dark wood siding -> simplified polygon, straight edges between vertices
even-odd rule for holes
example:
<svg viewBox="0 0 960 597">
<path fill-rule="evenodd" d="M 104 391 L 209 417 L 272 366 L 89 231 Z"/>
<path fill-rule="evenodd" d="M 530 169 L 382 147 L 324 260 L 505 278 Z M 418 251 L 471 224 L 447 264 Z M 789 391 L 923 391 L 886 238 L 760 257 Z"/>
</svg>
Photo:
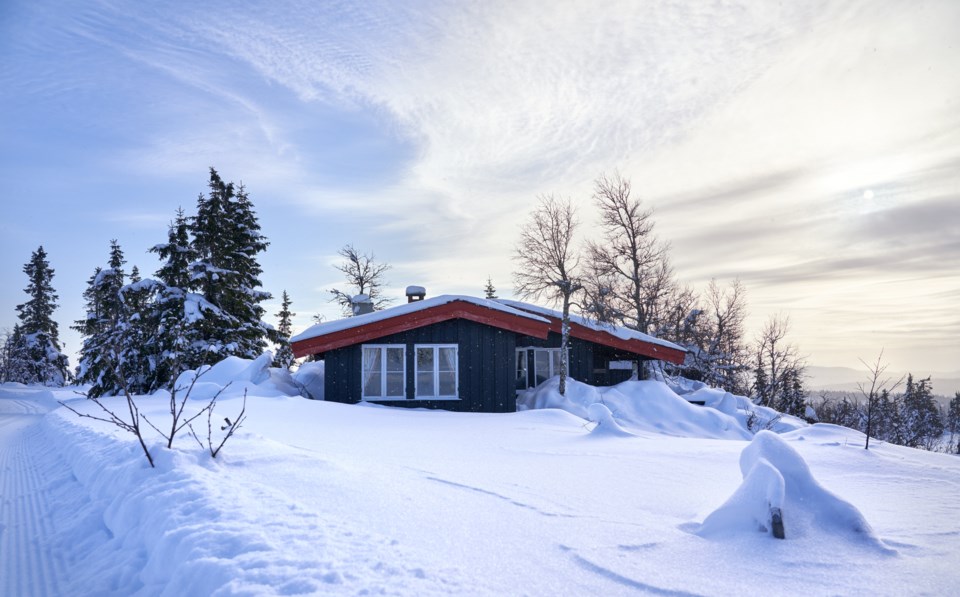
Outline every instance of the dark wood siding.
<svg viewBox="0 0 960 597">
<path fill-rule="evenodd" d="M 590 384 L 594 383 L 594 344 L 574 338 L 570 338 L 569 355 L 570 355 L 569 374 L 575 380 Z M 546 340 L 528 336 L 519 336 L 516 341 L 516 347 L 555 348 L 559 348 L 561 344 L 561 335 L 551 331 Z M 532 361 L 528 366 L 531 371 L 533 366 Z"/>
<path fill-rule="evenodd" d="M 517 409 L 513 383 L 516 334 L 498 328 L 462 319 L 455 319 L 379 338 L 370 344 L 401 344 L 406 346 L 407 400 L 383 401 L 387 405 L 478 412 L 513 412 Z M 459 400 L 413 400 L 415 388 L 414 373 L 415 362 L 414 348 L 416 344 L 458 344 Z M 325 353 L 325 398 L 330 401 L 355 403 L 361 400 L 362 345 L 352 345 Z"/>
<path fill-rule="evenodd" d="M 632 353 L 617 350 L 613 348 L 576 338 L 570 338 L 570 376 L 575 380 L 592 385 L 601 386 L 614 385 L 630 378 L 632 371 L 626 370 L 609 370 L 609 362 L 613 360 L 650 360 Z M 546 340 L 528 336 L 519 336 L 516 341 L 516 347 L 559 348 L 561 344 L 561 337 L 559 333 L 551 332 Z M 528 365 L 529 371 L 533 370 L 532 360 Z"/>
</svg>

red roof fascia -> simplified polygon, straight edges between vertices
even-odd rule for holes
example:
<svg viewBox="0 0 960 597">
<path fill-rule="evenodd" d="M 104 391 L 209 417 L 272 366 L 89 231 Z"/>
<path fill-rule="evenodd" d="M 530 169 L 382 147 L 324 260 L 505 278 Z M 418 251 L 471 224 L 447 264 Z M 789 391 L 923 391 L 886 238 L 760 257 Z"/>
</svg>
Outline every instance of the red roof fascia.
<svg viewBox="0 0 960 597">
<path fill-rule="evenodd" d="M 570 335 L 576 338 L 603 345 L 659 360 L 667 361 L 678 365 L 683 363 L 685 359 L 684 351 L 637 339 L 626 339 L 607 332 L 593 329 L 571 321 L 570 326 Z M 550 330 L 560 334 L 562 321 L 548 315 L 541 315 L 551 321 Z"/>
<path fill-rule="evenodd" d="M 453 319 L 464 319 L 534 337 L 546 338 L 550 328 L 550 324 L 494 309 L 490 309 L 464 301 L 457 300 L 430 308 L 373 322 L 321 336 L 296 342 L 291 344 L 295 357 L 301 357 L 324 352 Z"/>
</svg>

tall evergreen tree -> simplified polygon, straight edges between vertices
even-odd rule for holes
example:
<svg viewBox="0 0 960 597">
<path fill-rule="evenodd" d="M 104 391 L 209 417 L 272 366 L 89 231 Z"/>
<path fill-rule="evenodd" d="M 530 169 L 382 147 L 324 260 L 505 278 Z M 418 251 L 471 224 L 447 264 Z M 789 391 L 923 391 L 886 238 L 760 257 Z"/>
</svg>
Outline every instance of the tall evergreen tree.
<svg viewBox="0 0 960 597">
<path fill-rule="evenodd" d="M 281 309 L 276 315 L 279 321 L 279 325 L 276 329 L 275 340 L 277 347 L 276 354 L 274 359 L 273 366 L 289 369 L 295 360 L 289 340 L 292 334 L 292 317 L 296 315 L 290 311 L 291 302 L 286 289 L 282 293 Z"/>
<path fill-rule="evenodd" d="M 25 291 L 29 297 L 28 301 L 16 307 L 19 320 L 11 341 L 11 350 L 17 366 L 15 382 L 62 386 L 69 378 L 68 359 L 61 351 L 58 335 L 58 325 L 51 316 L 57 307 L 58 296 L 52 286 L 54 270 L 50 267 L 45 250 L 40 245 L 23 269 L 29 281 Z"/>
<path fill-rule="evenodd" d="M 87 317 L 74 323 L 74 327 L 84 335 L 76 376 L 77 382 L 91 385 L 87 395 L 94 397 L 117 394 L 122 386 L 118 361 L 122 343 L 120 335 L 122 321 L 125 316 L 125 310 L 120 291 L 126 281 L 123 266 L 126 262 L 123 252 L 118 242 L 114 238 L 111 242 L 107 268 L 98 267 L 88 282 L 88 286 L 84 293 L 87 306 Z"/>
<path fill-rule="evenodd" d="M 232 283 L 226 290 L 225 304 L 220 306 L 237 319 L 238 325 L 236 332 L 237 354 L 246 358 L 254 358 L 260 355 L 266 347 L 266 340 L 274 329 L 263 321 L 266 310 L 260 303 L 273 297 L 270 293 L 262 290 L 262 269 L 256 256 L 267 249 L 269 243 L 263 235 L 252 203 L 245 188 L 241 183 L 234 198 L 227 203 L 226 212 L 231 249 L 228 255 L 227 268 L 233 272 Z"/>
<path fill-rule="evenodd" d="M 156 245 L 149 250 L 163 260 L 156 274 L 158 280 L 153 287 L 153 297 L 149 314 L 152 323 L 153 335 L 148 342 L 156 359 L 153 385 L 157 388 L 169 386 L 184 370 L 195 369 L 204 363 L 206 344 L 196 316 L 203 312 L 207 302 L 198 294 L 191 293 L 191 264 L 196 260 L 196 253 L 191 243 L 188 220 L 181 207 L 168 229 L 167 242 Z M 200 202 L 205 200 L 201 195 Z"/>
<path fill-rule="evenodd" d="M 212 167 L 210 171 L 209 196 L 198 198 L 197 213 L 188 227 L 193 237 L 194 260 L 189 265 L 191 286 L 206 302 L 196 311 L 196 321 L 203 343 L 197 356 L 205 362 L 213 362 L 230 355 L 253 359 L 261 353 L 266 344 L 265 339 L 272 328 L 261 320 L 265 311 L 259 303 L 271 297 L 269 293 L 262 291 L 259 277 L 262 272 L 256 256 L 269 246 L 259 227 L 252 203 L 243 187 L 236 192 L 233 183 L 225 183 Z"/>
</svg>

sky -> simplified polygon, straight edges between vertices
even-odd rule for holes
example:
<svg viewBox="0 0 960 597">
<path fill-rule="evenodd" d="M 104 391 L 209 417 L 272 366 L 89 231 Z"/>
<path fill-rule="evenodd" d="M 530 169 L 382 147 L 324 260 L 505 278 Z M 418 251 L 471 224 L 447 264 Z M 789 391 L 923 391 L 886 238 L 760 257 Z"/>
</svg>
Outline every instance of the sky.
<svg viewBox="0 0 960 597">
<path fill-rule="evenodd" d="M 163 240 L 178 206 L 191 214 L 214 166 L 225 180 L 245 183 L 271 245 L 260 259 L 272 323 L 283 289 L 291 295 L 297 332 L 318 312 L 328 319 L 340 316 L 327 291 L 342 284 L 336 251 L 348 243 L 390 265 L 388 291 L 402 301 L 406 285 L 425 285 L 428 294 L 480 294 L 489 275 L 501 296 L 510 297 L 518 232 L 541 194 L 569 197 L 579 207 L 581 241 L 597 235 L 591 188 L 597 176 L 619 172 L 650 209 L 680 280 L 698 289 L 739 278 L 748 290 L 750 337 L 775 313 L 790 316 L 792 340 L 812 365 L 857 367 L 883 353 L 892 370 L 960 371 L 960 20 L 960 3 L 953 1 L 792 2 L 730 1 L 703 3 L 668 1 L 544 2 L 179 2 L 7 0 L 0 9 L 0 328 L 12 328 L 27 280 L 21 267 L 42 244 L 55 270 L 61 340 L 72 355 L 81 341 L 68 325 L 83 316 L 82 293 L 93 269 L 106 263 L 111 238 L 119 240 L 130 265 L 149 275 L 160 265 L 147 249 Z"/>
</svg>

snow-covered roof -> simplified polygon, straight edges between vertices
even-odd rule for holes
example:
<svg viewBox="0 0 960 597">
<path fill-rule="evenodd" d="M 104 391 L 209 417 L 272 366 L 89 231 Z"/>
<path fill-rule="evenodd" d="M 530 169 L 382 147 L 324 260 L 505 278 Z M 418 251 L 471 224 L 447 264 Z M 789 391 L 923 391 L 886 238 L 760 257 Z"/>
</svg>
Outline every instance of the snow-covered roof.
<svg viewBox="0 0 960 597">
<path fill-rule="evenodd" d="M 300 342 L 394 318 L 400 316 L 407 315 L 457 301 L 460 301 L 542 323 L 549 323 L 549 320 L 528 311 L 521 310 L 496 301 L 463 295 L 442 295 L 392 307 L 383 310 L 370 313 L 317 324 L 294 336 L 290 339 L 291 343 Z"/>
<path fill-rule="evenodd" d="M 596 331 L 604 332 L 625 340 L 637 340 L 685 352 L 685 349 L 676 344 L 635 330 L 606 323 L 602 323 L 571 313 L 569 317 L 571 322 Z M 556 319 L 562 319 L 562 312 L 528 303 L 506 299 L 495 299 L 496 301 L 506 306 Z"/>
</svg>

